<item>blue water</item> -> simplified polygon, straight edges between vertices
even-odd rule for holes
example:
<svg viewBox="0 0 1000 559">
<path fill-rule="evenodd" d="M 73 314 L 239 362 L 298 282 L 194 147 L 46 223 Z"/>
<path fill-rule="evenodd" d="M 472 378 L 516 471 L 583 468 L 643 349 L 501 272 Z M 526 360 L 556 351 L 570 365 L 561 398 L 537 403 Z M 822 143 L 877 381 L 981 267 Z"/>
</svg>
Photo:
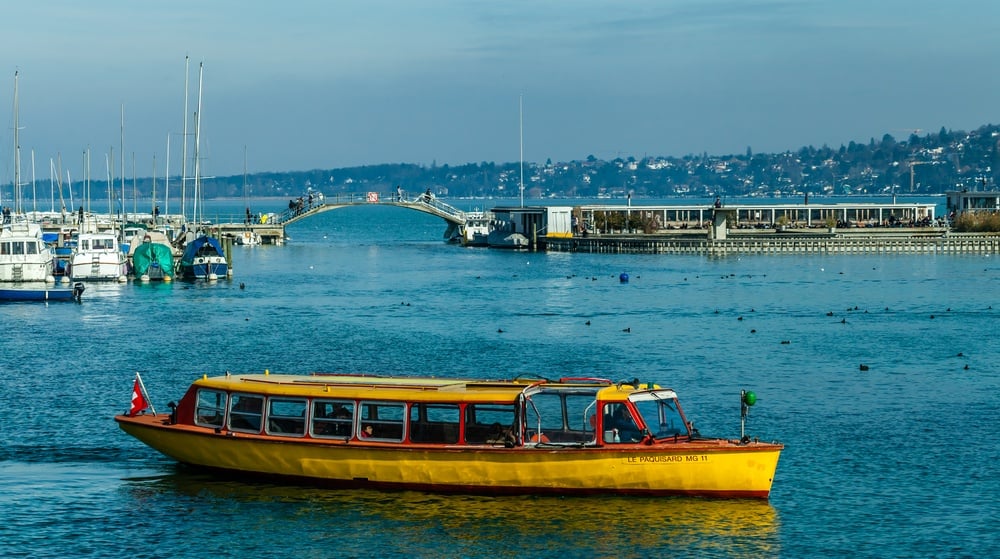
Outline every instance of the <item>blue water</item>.
<svg viewBox="0 0 1000 559">
<path fill-rule="evenodd" d="M 235 247 L 233 280 L 213 284 L 89 285 L 82 303 L 0 304 L 3 385 L 0 401 L 0 557 L 365 557 L 397 555 L 439 557 L 984 557 L 1000 553 L 998 464 L 1000 262 L 992 256 L 766 256 L 728 257 L 517 253 L 450 246 L 440 241 L 446 225 L 438 219 L 402 209 L 361 207 L 328 212 L 290 227 L 287 246 Z M 639 378 L 677 389 L 688 414 L 705 435 L 733 436 L 739 434 L 739 391 L 752 388 L 759 398 L 750 415 L 747 434 L 786 443 L 769 502 L 595 497 L 582 498 L 445 496 L 415 492 L 334 491 L 304 487 L 237 482 L 182 468 L 120 432 L 111 417 L 127 409 L 134 373 L 139 370 L 159 412 L 199 375 L 265 369 L 277 372 L 332 371 L 506 377 L 524 373 Z"/>
</svg>

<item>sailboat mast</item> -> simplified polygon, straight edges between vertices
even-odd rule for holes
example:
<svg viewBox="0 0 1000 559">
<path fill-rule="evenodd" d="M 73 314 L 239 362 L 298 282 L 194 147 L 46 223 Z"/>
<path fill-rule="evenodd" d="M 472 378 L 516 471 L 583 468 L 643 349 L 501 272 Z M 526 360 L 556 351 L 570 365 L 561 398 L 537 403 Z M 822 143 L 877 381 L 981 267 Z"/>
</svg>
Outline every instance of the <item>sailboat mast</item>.
<svg viewBox="0 0 1000 559">
<path fill-rule="evenodd" d="M 114 192 L 114 163 L 113 146 L 109 146 L 109 155 L 106 155 L 106 169 L 108 181 L 108 198 L 109 218 L 111 218 L 115 215 Z M 114 219 L 110 220 L 114 223 Z"/>
<path fill-rule="evenodd" d="M 137 188 L 136 171 L 135 156 L 135 152 L 132 152 L 131 159 L 132 164 L 132 168 L 133 195 L 133 214 L 137 215 L 138 211 L 137 210 Z"/>
<path fill-rule="evenodd" d="M 201 200 L 200 165 L 200 129 L 202 102 L 203 62 L 199 64 L 199 78 L 197 108 L 195 115 L 194 157 L 194 203 L 193 216 L 197 224 Z"/>
<path fill-rule="evenodd" d="M 36 181 L 35 156 L 33 148 L 31 151 L 32 185 L 32 191 L 33 197 L 32 206 L 33 212 L 35 215 L 35 219 L 37 219 L 37 198 Z"/>
<path fill-rule="evenodd" d="M 127 219 L 125 203 L 126 199 L 125 188 L 125 175 L 124 138 L 124 104 L 121 104 L 121 111 L 120 136 L 121 186 L 121 202 L 122 222 L 123 230 Z"/>
<path fill-rule="evenodd" d="M 19 71 L 15 71 L 14 82 L 14 182 L 13 186 L 14 206 L 14 213 L 20 213 L 20 158 L 19 133 L 18 80 Z"/>
<path fill-rule="evenodd" d="M 250 204 L 247 183 L 247 147 L 248 146 L 244 145 L 243 177 L 243 193 L 246 212 L 249 224 L 250 208 Z"/>
<path fill-rule="evenodd" d="M 524 207 L 524 176 L 523 153 L 523 93 L 519 97 L 519 133 L 520 155 L 520 203 L 521 207 Z"/>
<path fill-rule="evenodd" d="M 89 212 L 90 208 L 89 175 L 89 171 L 87 167 L 88 162 L 87 159 L 87 151 L 85 150 L 82 155 L 82 159 L 84 176 L 82 188 L 82 193 L 86 206 L 86 210 Z"/>
<path fill-rule="evenodd" d="M 152 180 L 152 189 L 151 204 L 150 208 L 151 214 L 153 214 L 155 220 L 156 196 L 156 157 L 154 153 L 153 157 Z"/>
<path fill-rule="evenodd" d="M 170 142 L 170 133 L 167 134 L 166 151 L 165 174 L 165 204 L 164 209 L 165 215 L 169 215 L 169 180 Z"/>
<path fill-rule="evenodd" d="M 188 112 L 189 82 L 189 56 L 185 56 L 184 102 L 183 125 L 183 129 L 182 138 L 183 142 L 182 151 L 182 180 L 181 215 L 186 215 L 186 183 L 188 131 L 188 122 L 187 118 Z"/>
</svg>

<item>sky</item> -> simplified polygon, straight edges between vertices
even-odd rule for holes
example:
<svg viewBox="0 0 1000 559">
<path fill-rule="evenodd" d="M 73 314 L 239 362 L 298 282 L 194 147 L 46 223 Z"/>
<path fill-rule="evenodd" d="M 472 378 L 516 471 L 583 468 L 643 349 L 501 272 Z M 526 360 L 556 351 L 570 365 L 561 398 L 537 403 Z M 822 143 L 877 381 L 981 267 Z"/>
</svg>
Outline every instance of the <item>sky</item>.
<svg viewBox="0 0 1000 559">
<path fill-rule="evenodd" d="M 23 181 L 56 173 L 80 181 L 88 152 L 92 178 L 105 179 L 112 159 L 119 177 L 123 153 L 126 176 L 180 175 L 186 122 L 189 176 L 194 161 L 195 121 L 200 90 L 198 149 L 202 176 L 323 169 L 394 163 L 432 165 L 519 161 L 552 162 L 600 158 L 779 152 L 810 145 L 835 147 L 891 134 L 899 139 L 946 130 L 969 130 L 1000 120 L 999 3 L 994 0 L 551 0 L 323 0 L 253 1 L 31 0 L 5 6 L 0 45 L 0 182 L 12 181 L 15 72 Z"/>
</svg>

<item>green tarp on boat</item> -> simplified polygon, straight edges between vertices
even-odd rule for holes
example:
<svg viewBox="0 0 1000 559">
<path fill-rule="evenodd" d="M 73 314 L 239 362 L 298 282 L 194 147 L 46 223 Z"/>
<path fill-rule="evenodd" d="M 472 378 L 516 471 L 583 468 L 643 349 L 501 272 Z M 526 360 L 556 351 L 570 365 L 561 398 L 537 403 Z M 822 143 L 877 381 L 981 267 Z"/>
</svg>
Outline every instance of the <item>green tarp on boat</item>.
<svg viewBox="0 0 1000 559">
<path fill-rule="evenodd" d="M 173 257 L 171 247 L 160 243 L 144 242 L 136 247 L 132 255 L 133 274 L 137 279 L 147 275 L 151 280 L 162 279 L 173 276 Z"/>
</svg>

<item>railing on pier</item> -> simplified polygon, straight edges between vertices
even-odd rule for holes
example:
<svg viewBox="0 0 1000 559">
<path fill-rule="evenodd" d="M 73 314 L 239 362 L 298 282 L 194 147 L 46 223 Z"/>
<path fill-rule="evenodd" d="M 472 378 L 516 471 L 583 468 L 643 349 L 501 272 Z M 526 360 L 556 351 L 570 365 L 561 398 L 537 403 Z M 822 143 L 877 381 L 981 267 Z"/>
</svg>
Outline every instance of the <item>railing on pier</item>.
<svg viewBox="0 0 1000 559">
<path fill-rule="evenodd" d="M 311 201 L 301 198 L 291 200 L 287 207 L 280 212 L 271 214 L 268 223 L 278 226 L 286 225 L 312 215 L 347 206 L 376 205 L 389 205 L 408 208 L 438 216 L 450 223 L 465 224 L 466 220 L 465 212 L 441 201 L 431 194 L 422 194 L 413 198 L 407 198 L 402 193 L 386 195 L 374 191 L 361 194 L 318 195 Z"/>
</svg>

